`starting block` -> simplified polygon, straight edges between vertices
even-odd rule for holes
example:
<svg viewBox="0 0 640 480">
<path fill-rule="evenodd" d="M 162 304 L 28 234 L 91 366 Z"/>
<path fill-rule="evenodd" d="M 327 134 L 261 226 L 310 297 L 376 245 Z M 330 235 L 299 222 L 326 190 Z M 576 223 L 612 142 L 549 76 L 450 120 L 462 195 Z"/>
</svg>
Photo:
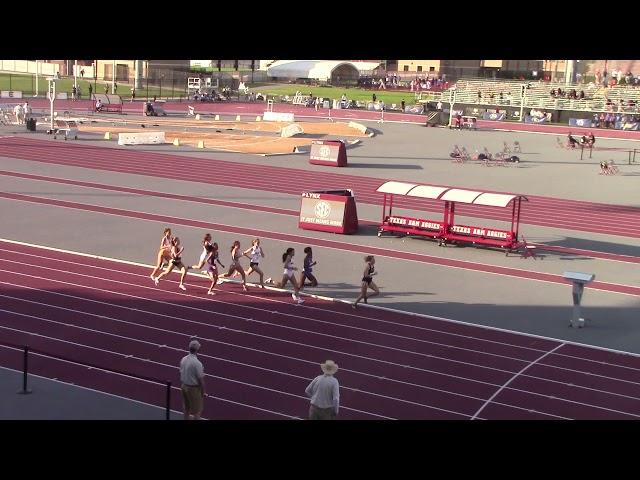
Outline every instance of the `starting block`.
<svg viewBox="0 0 640 480">
<path fill-rule="evenodd" d="M 200 120 L 201 116 L 200 118 L 200 114 L 196 114 L 195 117 L 196 120 Z"/>
<path fill-rule="evenodd" d="M 205 148 L 204 141 L 200 140 L 197 145 L 197 148 L 202 149 L 204 149 Z"/>
<path fill-rule="evenodd" d="M 107 140 L 111 140 L 111 133 L 109 132 L 105 132 L 104 139 Z"/>
<path fill-rule="evenodd" d="M 235 122 L 236 120 L 237 122 L 241 121 L 241 119 L 240 115 L 237 115 L 236 118 Z"/>
<path fill-rule="evenodd" d="M 220 116 L 217 114 L 216 114 L 214 119 L 215 121 L 219 121 L 220 120 Z"/>
<path fill-rule="evenodd" d="M 180 146 L 180 143 L 179 138 L 175 138 L 173 142 L 173 145 L 176 146 Z"/>
<path fill-rule="evenodd" d="M 261 117 L 262 116 L 257 116 L 256 118 L 256 122 L 260 122 L 262 120 Z"/>
</svg>

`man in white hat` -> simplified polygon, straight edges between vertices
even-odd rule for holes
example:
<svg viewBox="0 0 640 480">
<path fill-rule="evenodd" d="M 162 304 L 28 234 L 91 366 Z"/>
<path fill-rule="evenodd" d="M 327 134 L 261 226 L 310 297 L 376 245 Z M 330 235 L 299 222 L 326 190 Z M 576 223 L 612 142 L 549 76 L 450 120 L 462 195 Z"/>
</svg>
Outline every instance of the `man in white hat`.
<svg viewBox="0 0 640 480">
<path fill-rule="evenodd" d="M 314 378 L 305 390 L 306 395 L 310 398 L 309 420 L 332 420 L 337 416 L 339 409 L 339 385 L 338 381 L 334 376 L 338 369 L 338 365 L 330 359 L 320 365 L 324 373 Z"/>
<path fill-rule="evenodd" d="M 184 413 L 184 419 L 189 420 L 192 415 L 195 420 L 199 420 L 203 409 L 203 401 L 205 394 L 204 372 L 202 363 L 198 360 L 197 353 L 202 345 L 196 340 L 192 340 L 189 344 L 189 354 L 182 358 L 180 364 L 180 374 L 182 385 L 181 387 L 183 399 Z"/>
</svg>

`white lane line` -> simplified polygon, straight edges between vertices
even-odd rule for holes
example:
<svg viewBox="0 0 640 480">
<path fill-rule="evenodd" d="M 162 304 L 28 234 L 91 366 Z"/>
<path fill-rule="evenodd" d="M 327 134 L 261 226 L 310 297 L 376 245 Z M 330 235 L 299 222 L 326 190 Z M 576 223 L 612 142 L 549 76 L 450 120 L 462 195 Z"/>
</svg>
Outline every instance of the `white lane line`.
<svg viewBox="0 0 640 480">
<path fill-rule="evenodd" d="M 577 370 L 564 367 L 547 364 L 541 364 L 552 368 L 574 372 Z M 517 361 L 521 361 L 525 362 L 527 360 L 523 360 L 512 357 L 496 355 L 497 354 L 490 354 L 503 358 L 512 359 Z M 229 305 L 229 304 L 241 307 L 256 309 L 255 307 L 246 307 L 241 304 L 236 304 L 228 302 L 220 302 Z M 59 262 L 71 263 L 83 266 L 88 266 L 85 264 L 81 264 L 64 260 L 59 260 Z M 434 356 L 432 357 L 446 360 L 456 362 L 456 360 L 453 360 L 446 357 Z M 122 272 L 129 275 L 133 275 L 140 276 L 146 279 L 146 275 L 140 275 L 130 272 Z M 610 377 L 602 375 L 597 375 L 604 378 L 617 380 L 622 381 L 626 381 L 614 378 L 616 377 Z M 278 312 L 283 315 L 287 315 L 292 316 L 295 318 L 299 318 L 299 315 L 292 315 L 281 312 Z M 465 349 L 460 347 L 455 347 L 462 350 L 483 353 L 469 349 Z M 235 295 L 239 295 L 241 294 L 229 291 L 225 291 L 225 293 L 229 293 Z M 270 325 L 275 325 L 268 322 L 264 322 L 255 320 L 259 323 L 264 323 Z M 90 266 L 90 268 L 105 269 L 102 267 L 94 266 Z M 314 322 L 315 320 L 308 317 L 302 317 Z M 207 287 L 194 286 L 203 290 Z M 568 356 L 566 357 L 575 358 L 581 360 L 581 357 L 574 357 Z M 591 361 L 595 363 L 601 364 L 604 362 L 595 361 Z M 106 269 L 112 272 L 120 270 Z M 554 381 L 552 380 L 543 378 L 544 380 L 549 381 Z M 584 373 L 586 372 L 581 371 L 577 371 L 579 373 Z M 465 337 L 468 338 L 475 339 L 475 337 Z M 23 254 L 29 256 L 33 256 L 30 254 Z M 175 284 L 175 281 L 169 280 L 171 282 Z M 613 364 L 608 365 L 618 366 L 619 365 Z M 591 375 L 596 375 L 587 372 L 586 373 Z M 277 326 L 282 326 L 278 324 L 274 324 Z M 115 280 L 109 280 L 111 281 L 118 282 Z M 258 309 L 259 311 L 263 311 L 262 309 Z M 253 297 L 256 298 L 263 298 L 261 297 Z M 279 301 L 278 301 L 278 303 L 284 303 Z M 323 321 L 317 320 L 321 323 Z M 370 331 L 365 329 L 368 333 Z M 313 306 L 308 308 L 314 308 Z M 341 324 L 335 324 L 338 326 Z M 535 350 L 539 352 L 541 350 Z M 434 343 L 432 342 L 426 342 L 429 343 Z M 536 378 L 541 378 L 539 377 L 533 377 Z M 219 300 L 215 302 L 219 302 Z M 446 347 L 447 345 L 443 345 Z"/>
<path fill-rule="evenodd" d="M 32 373 L 28 373 L 29 377 L 37 378 L 81 389 L 120 399 L 130 402 L 137 403 L 146 406 L 166 411 L 166 407 L 163 407 L 138 400 L 99 390 L 72 383 L 46 377 Z M 7 367 L 0 367 L 0 369 L 8 370 L 13 372 L 23 374 L 22 370 L 17 370 Z M 169 412 L 182 415 L 184 412 L 171 409 Z M 181 390 L 178 387 L 172 386 L 172 390 Z M 30 352 L 31 354 L 36 355 L 36 352 Z M 79 365 L 82 365 L 75 362 L 70 362 Z M 201 417 L 205 420 L 208 418 Z M 56 359 L 59 360 L 63 359 Z"/>
<path fill-rule="evenodd" d="M 157 343 L 141 340 L 136 338 L 112 333 L 100 330 L 62 322 L 41 317 L 26 315 L 32 318 L 36 318 L 42 321 L 48 322 L 104 335 L 119 338 L 128 341 L 141 343 L 156 347 L 161 347 Z M 466 417 L 466 414 L 408 400 L 376 393 L 371 391 L 362 390 L 349 387 L 343 385 L 341 388 L 391 400 L 427 408 L 434 409 Z M 198 355 L 204 358 L 208 358 L 268 372 L 307 381 L 309 378 L 290 373 L 270 369 L 215 356 L 203 354 Z M 111 317 L 84 312 L 54 305 L 24 300 L 29 303 L 44 305 L 66 311 L 90 316 L 94 316 L 103 319 L 117 321 L 119 320 Z M 183 352 L 184 348 L 180 348 L 163 345 L 165 348 L 179 352 Z M 0 311 L 20 315 L 24 315 L 20 313 L 1 309 Z M 22 300 L 16 297 L 9 297 L 18 300 Z M 186 335 L 176 332 L 171 332 L 180 335 Z M 476 400 L 482 400 L 479 398 L 473 398 Z M 154 383 L 163 383 L 160 381 Z M 141 326 L 140 324 L 133 324 Z"/>
<path fill-rule="evenodd" d="M 383 306 L 366 304 L 367 308 L 395 313 L 424 319 L 435 320 L 492 331 L 555 342 L 560 341 L 560 339 L 496 327 L 482 325 L 444 317 L 400 310 Z M 13 240 L 0 238 L 0 242 L 37 248 L 95 259 L 150 269 L 154 266 L 146 264 L 74 251 Z M 640 354 L 567 340 L 561 340 L 568 345 L 571 345 L 639 358 Z M 580 360 L 635 370 L 640 370 L 632 367 L 563 354 L 558 354 L 571 358 L 575 358 Z M 342 303 L 352 303 L 344 300 L 299 292 L 303 295 L 330 301 Z M 529 348 L 502 342 L 494 342 L 510 346 L 522 348 Z M 478 340 L 484 340 L 474 337 L 469 337 L 457 334 L 452 334 L 467 338 L 474 338 Z M 273 288 L 278 291 L 287 292 L 286 290 Z M 32 255 L 22 252 L 14 252 L 26 255 Z M 444 334 L 449 332 L 436 330 Z M 359 314 L 357 317 L 364 318 Z"/>
<path fill-rule="evenodd" d="M 185 335 L 184 333 L 123 320 L 103 315 L 94 314 L 80 310 L 71 309 L 47 303 L 47 306 L 102 319 L 106 319 L 116 322 L 178 335 Z M 609 395 L 616 396 L 633 400 L 640 400 L 640 397 L 636 397 L 609 391 L 602 390 L 590 387 L 568 383 L 530 375 L 522 375 L 528 377 L 562 385 Z M 399 380 L 387 378 L 382 379 L 402 384 L 470 399 L 475 400 L 483 400 L 482 398 L 458 393 L 450 391 Z M 201 356 L 216 360 L 220 360 L 248 367 L 267 371 L 279 374 L 284 373 L 262 367 L 235 361 L 221 357 L 216 357 L 204 354 Z M 9 298 L 23 302 L 41 305 L 46 305 L 41 302 L 37 302 L 7 295 L 0 294 L 0 297 Z M 238 348 L 247 348 L 237 345 L 219 341 L 199 335 L 200 339 L 223 344 Z M 315 365 L 315 362 L 305 360 L 300 358 L 281 355 L 276 355 L 300 362 Z M 348 371 L 366 376 L 374 377 L 380 379 L 379 375 L 375 375 L 354 370 L 344 369 L 342 371 Z M 9 284 L 16 287 L 39 291 L 46 291 L 41 289 L 14 284 Z M 373 395 L 377 395 L 376 393 L 352 388 L 344 386 L 345 389 L 369 393 Z M 304 380 L 306 377 L 285 373 L 283 374 Z M 382 395 L 378 396 L 395 400 L 403 401 L 403 399 Z M 77 327 L 100 333 L 104 332 L 100 330 L 90 329 L 82 327 Z M 248 350 L 274 355 L 273 353 L 252 349 Z M 509 404 L 504 405 L 525 410 L 529 410 L 528 409 Z M 162 346 L 175 350 L 182 351 L 182 349 L 164 345 Z M 518 391 L 535 394 L 535 392 L 518 389 L 513 389 Z M 115 307 L 116 305 L 97 301 L 95 302 Z M 70 295 L 60 294 L 56 292 L 46 292 L 67 297 Z M 486 382 L 482 382 L 488 385 L 499 386 L 496 384 Z M 130 337 L 122 337 L 136 341 L 137 339 Z M 151 342 L 144 342 L 155 346 L 159 346 Z M 69 324 L 64 324 L 71 327 L 75 327 L 75 325 Z M 7 282 L 0 282 L 0 284 L 8 284 Z M 431 408 L 428 404 L 423 406 Z M 145 313 L 150 313 L 152 312 L 141 311 Z M 457 413 L 446 410 L 451 413 Z"/>
<path fill-rule="evenodd" d="M 477 324 L 449 318 L 407 311 L 376 305 L 366 304 L 365 307 L 404 315 L 462 325 L 480 329 L 516 335 L 521 337 L 534 338 L 553 342 L 562 341 L 566 344 L 591 349 L 629 356 L 636 358 L 640 358 L 640 354 L 600 346 L 565 340 L 534 334 L 527 333 L 496 327 Z M 89 258 L 124 264 L 149 269 L 154 267 L 147 264 L 80 252 L 7 239 L 0 238 L 0 242 L 24 246 Z M 318 296 L 301 292 L 302 295 L 344 303 L 352 303 L 347 301 L 330 297 Z M 586 358 L 569 356 L 572 358 L 578 358 L 587 361 L 592 361 L 598 363 L 604 363 Z M 23 252 L 9 250 L 12 252 L 32 256 L 34 255 Z M 271 289 L 287 293 L 287 290 L 271 288 Z M 616 366 L 627 368 L 633 368 L 615 364 L 609 364 Z M 504 345 L 518 347 L 520 346 L 504 343 Z M 317 308 L 304 306 L 306 308 Z M 444 331 L 440 333 L 448 333 Z"/>
<path fill-rule="evenodd" d="M 542 394 L 536 392 L 526 391 L 528 390 L 513 389 L 528 394 L 546 397 L 550 396 Z M 532 378 L 536 378 L 544 381 L 548 381 L 565 385 L 564 383 L 549 379 L 532 376 Z M 431 372 L 439 375 L 443 375 L 458 378 L 465 380 L 469 380 L 464 378 L 465 377 L 457 377 L 453 375 L 445 374 L 441 372 Z M 404 365 L 399 365 L 406 368 L 410 368 L 423 371 L 427 371 L 429 370 L 421 369 L 416 367 L 412 367 Z M 504 405 L 516 408 L 521 408 L 513 405 L 506 404 Z M 298 344 L 298 342 L 285 341 L 288 343 Z M 455 395 L 461 395 L 454 392 L 446 392 Z M 235 331 L 239 333 L 247 334 L 247 332 L 239 331 Z M 375 361 L 380 361 L 386 363 L 393 363 L 380 360 L 374 360 Z M 62 282 L 56 281 L 54 282 L 68 284 L 68 282 Z M 593 405 L 593 407 L 598 408 L 603 408 L 597 406 Z M 31 277 L 31 275 L 19 274 Z M 366 357 L 362 357 L 355 355 L 358 357 L 363 358 L 368 358 Z M 611 394 L 611 392 L 602 392 L 605 393 Z M 510 373 L 512 372 L 506 371 L 504 373 Z M 479 382 L 478 381 L 474 380 L 470 380 L 471 381 Z M 544 414 L 553 416 L 553 414 Z M 351 354 L 347 354 L 347 355 L 355 356 Z M 488 384 L 494 386 L 496 384 Z M 569 400 L 565 401 L 574 402 Z M 227 330 L 233 330 L 232 328 Z M 528 410 L 527 408 L 522 410 Z M 538 413 L 544 413 L 543 411 Z M 487 383 L 485 382 L 480 382 L 481 383 Z M 588 387 L 582 387 L 585 388 L 590 388 Z M 261 334 L 257 336 L 262 336 Z M 271 338 L 270 336 L 266 338 Z"/>
<path fill-rule="evenodd" d="M 99 348 L 44 335 L 0 325 L 0 329 L 12 331 L 31 336 L 35 336 L 49 340 L 73 345 L 75 347 L 80 347 L 98 351 L 126 358 L 128 357 L 121 353 L 109 350 Z M 284 395 L 307 399 L 303 397 L 285 392 L 281 392 L 277 390 L 252 384 L 204 373 L 205 375 L 214 379 L 236 383 L 255 388 L 284 394 Z M 175 370 L 175 366 L 166 364 L 152 360 L 133 357 L 135 359 L 144 362 L 152 363 L 164 367 L 171 368 Z M 41 320 L 45 320 L 35 316 L 13 312 L 7 312 L 17 315 Z M 289 418 L 293 418 L 291 416 L 280 412 L 265 410 L 271 413 Z M 240 404 L 246 407 L 260 409 L 251 405 L 245 404 Z"/>
<path fill-rule="evenodd" d="M 339 337 L 329 333 L 323 333 L 282 324 L 258 320 L 247 317 L 195 307 L 188 305 L 150 299 L 114 291 L 94 288 L 100 291 L 144 300 L 185 309 L 193 310 L 206 313 L 211 313 L 241 320 L 251 320 L 258 323 L 274 327 L 332 339 L 356 343 L 401 353 L 413 355 L 430 359 L 436 359 L 471 367 L 475 367 L 502 372 L 512 373 L 511 371 L 502 369 L 454 359 L 376 343 L 351 338 Z M 40 270 L 48 270 L 66 274 L 70 276 L 74 275 L 104 282 L 109 282 L 148 290 L 159 291 L 156 288 L 105 278 L 47 267 L 41 265 L 31 264 L 5 259 L 5 263 L 11 263 L 33 267 Z M 9 273 L 49 281 L 54 280 L 8 270 L 0 269 L 0 272 Z M 186 297 L 201 300 L 203 298 L 187 293 L 179 293 L 182 298 Z M 84 285 L 61 281 L 57 282 L 83 288 L 92 288 Z M 213 298 L 208 301 L 229 305 L 230 304 Z M 268 313 L 269 310 L 252 307 L 253 309 Z M 164 290 L 159 290 L 166 293 L 177 294 L 179 292 L 172 292 Z M 527 362 L 527 360 L 519 359 L 512 359 L 518 362 Z M 278 312 L 280 314 L 300 318 L 294 315 Z M 278 337 L 265 336 L 271 339 L 282 340 Z M 207 287 L 199 287 L 203 290 Z M 481 354 L 484 352 L 472 352 Z M 506 359 L 511 357 L 500 357 Z M 167 281 L 174 283 L 178 283 L 173 281 Z"/>
<path fill-rule="evenodd" d="M 146 280 L 146 275 L 141 275 L 130 272 L 122 272 L 117 270 L 109 269 L 105 269 L 104 267 L 94 266 L 90 266 L 88 267 L 93 268 L 119 272 L 124 273 L 128 275 L 132 275 L 144 277 Z M 51 259 L 59 262 L 69 263 L 86 267 L 89 265 L 58 259 Z M 239 304 L 231 304 L 239 307 L 250 308 L 255 310 L 264 311 L 264 309 L 259 309 L 255 307 L 252 307 Z M 544 364 L 552 368 L 556 368 L 565 370 L 574 371 L 574 370 L 563 367 L 557 367 L 559 366 Z M 138 287 L 138 285 L 122 282 L 115 280 L 108 280 L 115 283 L 119 283 Z M 289 305 L 289 303 L 282 302 L 277 300 L 267 299 L 274 302 L 286 305 Z M 293 315 L 282 312 L 278 312 L 284 315 L 291 316 L 295 318 L 299 318 L 299 315 Z M 75 275 L 87 276 L 79 273 L 64 271 L 64 273 L 77 274 Z M 208 299 L 219 303 L 229 304 L 229 302 L 222 302 L 218 300 Z M 20 252 L 22 255 L 31 256 L 36 256 L 34 255 Z M 205 287 L 196 286 L 196 288 L 204 289 Z M 602 364 L 603 362 L 594 361 L 592 362 Z M 171 280 L 167 280 L 170 282 L 175 284 L 176 282 Z M 149 287 L 139 287 L 141 288 L 150 289 Z M 225 292 L 235 294 L 234 292 L 227 291 Z M 56 271 L 63 271 L 55 269 L 49 269 Z M 233 317 L 235 316 L 228 314 L 224 314 Z M 265 300 L 261 297 L 253 297 L 258 298 Z M 447 360 L 453 361 L 454 360 L 444 358 Z M 13 262 L 16 263 L 25 263 L 23 262 Z M 276 326 L 281 326 L 280 324 L 276 324 Z M 476 337 L 467 337 L 473 339 Z M 307 307 L 312 308 L 318 309 L 315 307 Z M 97 278 L 95 277 L 89 276 L 91 278 Z M 612 364 L 611 365 L 617 366 L 619 365 Z M 606 378 L 613 378 L 609 377 L 603 376 Z M 574 358 L 581 358 L 579 357 L 571 357 Z M 310 318 L 309 318 L 309 320 L 315 320 Z M 573 343 L 571 342 L 564 342 L 567 343 Z M 183 296 L 186 294 L 180 294 Z M 383 309 L 385 307 L 379 307 Z M 317 310 L 323 310 L 322 308 Z M 435 358 L 441 358 L 440 356 Z M 507 358 L 512 358 L 510 357 L 504 357 Z M 525 360 L 519 360 L 522 361 L 527 361 Z M 112 292 L 117 294 L 117 292 Z"/>
<path fill-rule="evenodd" d="M 438 258 L 433 256 L 428 256 L 418 253 L 409 253 L 386 247 L 371 247 L 366 245 L 350 244 L 357 252 L 366 253 L 372 248 L 394 252 L 400 255 L 410 255 L 424 258 L 422 260 L 386 255 L 382 252 L 376 253 L 380 257 L 423 264 L 427 263 L 439 267 L 463 270 L 477 273 L 483 275 L 495 275 L 504 277 L 515 278 L 522 281 L 531 281 L 554 285 L 568 285 L 560 276 L 555 280 L 524 277 L 515 273 L 500 272 L 480 270 L 469 266 L 438 264 L 427 257 Z M 121 213 L 98 211 L 93 211 L 89 209 L 70 206 L 43 204 L 48 207 L 61 208 L 93 214 L 113 216 L 119 218 L 132 218 L 128 213 L 152 217 L 163 216 L 167 215 L 137 210 L 130 210 L 88 203 L 83 203 L 81 207 L 93 207 L 99 210 L 105 209 L 122 210 L 126 213 Z M 307 240 L 310 244 L 318 245 L 322 248 L 344 252 L 343 248 L 319 244 L 326 242 L 337 242 L 333 240 L 320 239 L 295 233 L 284 233 L 261 229 L 256 229 L 261 232 L 261 236 L 272 239 L 281 240 L 282 234 Z M 455 262 L 469 263 L 487 268 L 509 269 L 534 275 L 555 275 L 519 268 L 498 266 L 481 262 L 465 260 L 451 260 Z M 208 222 L 196 219 L 182 217 L 173 219 L 190 228 L 196 228 L 185 224 L 191 222 L 203 224 Z M 638 297 L 636 293 L 613 291 L 596 287 L 589 287 L 593 290 L 602 291 L 606 293 Z M 231 232 L 239 227 L 231 225 L 216 223 L 216 227 L 219 231 Z M 165 225 L 168 221 L 151 218 L 140 218 L 134 217 L 138 220 L 159 223 Z M 622 287 L 637 288 L 636 286 L 611 282 L 605 282 L 609 285 Z M 39 203 L 24 199 L 9 199 L 7 200 L 29 203 Z M 47 197 L 32 196 L 32 199 L 53 200 Z M 303 244 L 296 240 L 292 240 L 292 243 Z"/>
<path fill-rule="evenodd" d="M 547 356 L 551 354 L 566 344 L 562 343 L 551 350 L 545 353 L 541 356 L 527 365 L 517 373 L 513 376 L 498 389 L 476 412 L 472 417 L 471 420 L 475 420 L 478 416 L 493 399 L 511 383 L 526 370 Z M 640 418 L 640 415 L 628 414 L 635 416 Z M 604 408 L 605 410 L 614 411 L 614 410 Z M 580 402 L 574 402 L 577 403 L 582 403 Z"/>
</svg>

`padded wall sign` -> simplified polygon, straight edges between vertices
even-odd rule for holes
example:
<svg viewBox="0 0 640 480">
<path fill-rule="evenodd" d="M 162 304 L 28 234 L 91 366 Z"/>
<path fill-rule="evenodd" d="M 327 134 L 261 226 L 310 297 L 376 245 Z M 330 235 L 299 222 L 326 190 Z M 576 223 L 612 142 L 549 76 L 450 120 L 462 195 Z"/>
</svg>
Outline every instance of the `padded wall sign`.
<svg viewBox="0 0 640 480">
<path fill-rule="evenodd" d="M 326 140 L 317 140 L 312 142 L 310 153 L 310 164 L 325 165 L 339 167 L 343 167 L 347 166 L 347 158 L 345 145 L 342 141 Z"/>
<path fill-rule="evenodd" d="M 357 232 L 358 228 L 357 210 L 354 197 L 351 190 L 337 190 L 333 191 L 306 191 L 301 193 L 301 204 L 299 218 L 299 228 L 313 230 L 344 234 L 349 234 Z"/>
</svg>

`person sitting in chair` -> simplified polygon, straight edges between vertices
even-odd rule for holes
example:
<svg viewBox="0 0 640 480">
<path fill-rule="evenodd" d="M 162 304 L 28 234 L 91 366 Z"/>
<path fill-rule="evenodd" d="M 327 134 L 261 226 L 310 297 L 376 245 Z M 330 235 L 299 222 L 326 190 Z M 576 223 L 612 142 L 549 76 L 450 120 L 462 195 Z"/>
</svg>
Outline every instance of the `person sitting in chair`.
<svg viewBox="0 0 640 480">
<path fill-rule="evenodd" d="M 145 112 L 144 112 L 146 116 L 155 116 L 156 114 L 154 110 L 153 106 L 151 102 L 147 102 L 145 105 Z"/>
<path fill-rule="evenodd" d="M 569 132 L 568 137 L 568 146 L 573 149 L 574 148 L 575 148 L 578 143 L 578 142 L 571 134 L 571 132 Z"/>
<path fill-rule="evenodd" d="M 600 167 L 601 169 L 600 174 L 605 174 L 605 175 L 609 173 L 609 166 L 608 162 L 604 161 L 603 161 L 601 162 L 600 163 Z"/>
<path fill-rule="evenodd" d="M 100 99 L 99 98 L 96 102 L 95 107 L 96 112 L 101 112 L 103 107 L 102 103 Z"/>
</svg>

